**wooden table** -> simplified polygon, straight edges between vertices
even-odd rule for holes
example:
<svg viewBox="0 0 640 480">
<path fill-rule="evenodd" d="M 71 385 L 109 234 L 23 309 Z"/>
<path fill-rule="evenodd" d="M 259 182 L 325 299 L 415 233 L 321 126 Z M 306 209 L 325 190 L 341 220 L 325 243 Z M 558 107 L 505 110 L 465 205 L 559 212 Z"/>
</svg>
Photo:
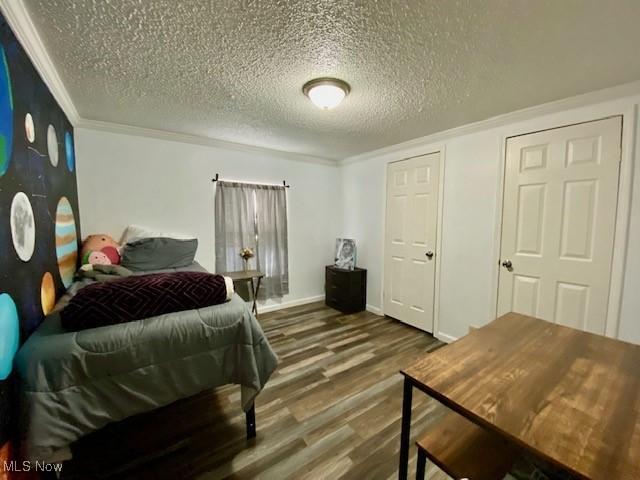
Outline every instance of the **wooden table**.
<svg viewBox="0 0 640 480">
<path fill-rule="evenodd" d="M 220 275 L 230 277 L 234 283 L 239 282 L 245 282 L 249 283 L 253 301 L 252 310 L 255 315 L 257 315 L 257 297 L 261 282 L 261 280 L 265 275 L 261 272 L 257 270 L 244 270 L 242 271 L 237 271 L 220 273 Z M 253 282 L 255 278 L 257 282 Z"/>
<path fill-rule="evenodd" d="M 640 480 L 640 346 L 635 345 L 553 324 L 527 316 L 510 313 L 475 331 L 455 342 L 423 357 L 410 367 L 400 372 L 405 376 L 399 473 L 399 478 L 406 479 L 411 415 L 412 389 L 416 387 L 483 428 L 496 432 L 538 457 L 542 458 L 580 478 Z"/>
</svg>

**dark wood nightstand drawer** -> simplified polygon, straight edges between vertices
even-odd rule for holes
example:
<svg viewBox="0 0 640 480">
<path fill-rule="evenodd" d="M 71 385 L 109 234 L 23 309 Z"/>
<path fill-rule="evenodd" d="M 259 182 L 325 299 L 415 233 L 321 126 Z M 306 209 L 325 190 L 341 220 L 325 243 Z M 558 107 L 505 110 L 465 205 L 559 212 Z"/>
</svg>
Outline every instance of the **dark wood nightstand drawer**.
<svg viewBox="0 0 640 480">
<path fill-rule="evenodd" d="M 353 313 L 365 310 L 366 306 L 366 302 L 364 297 L 357 297 L 345 300 L 341 299 L 337 299 L 334 297 L 327 296 L 325 301 L 326 305 L 331 307 L 344 313 Z"/>
<path fill-rule="evenodd" d="M 325 281 L 327 285 L 331 285 L 337 287 L 348 288 L 350 280 L 348 275 L 345 275 L 341 272 L 340 272 L 326 268 Z"/>
<path fill-rule="evenodd" d="M 331 296 L 339 300 L 344 300 L 353 297 L 362 297 L 366 296 L 366 284 L 354 285 L 349 285 L 345 287 L 338 285 L 327 283 L 325 285 L 325 291 L 328 296 Z"/>
</svg>

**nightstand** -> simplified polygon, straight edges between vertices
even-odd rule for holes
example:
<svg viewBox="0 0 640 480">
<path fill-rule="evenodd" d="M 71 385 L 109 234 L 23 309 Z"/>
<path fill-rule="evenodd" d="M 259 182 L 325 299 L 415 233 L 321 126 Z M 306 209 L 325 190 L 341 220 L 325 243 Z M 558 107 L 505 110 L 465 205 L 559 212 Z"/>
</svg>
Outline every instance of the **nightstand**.
<svg viewBox="0 0 640 480">
<path fill-rule="evenodd" d="M 365 310 L 366 306 L 366 277 L 367 273 L 366 269 L 358 268 L 351 270 L 340 269 L 334 266 L 326 266 L 325 275 L 325 283 L 326 305 L 336 309 L 344 313 L 353 313 Z"/>
</svg>

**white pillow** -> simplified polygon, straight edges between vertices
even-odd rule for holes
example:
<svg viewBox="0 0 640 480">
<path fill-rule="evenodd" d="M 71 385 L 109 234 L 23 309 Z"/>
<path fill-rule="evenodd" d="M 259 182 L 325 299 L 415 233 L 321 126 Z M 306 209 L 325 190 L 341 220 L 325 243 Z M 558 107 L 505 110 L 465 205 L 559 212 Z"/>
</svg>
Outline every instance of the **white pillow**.
<svg viewBox="0 0 640 480">
<path fill-rule="evenodd" d="M 121 244 L 123 245 L 130 242 L 144 238 L 170 238 L 182 240 L 191 240 L 196 238 L 195 236 L 182 234 L 155 231 L 147 227 L 136 225 L 129 225 L 123 234 Z"/>
<path fill-rule="evenodd" d="M 226 299 L 228 301 L 230 300 L 234 293 L 234 285 L 233 281 L 230 277 L 226 276 L 224 276 L 225 283 L 226 289 L 227 294 Z"/>
</svg>

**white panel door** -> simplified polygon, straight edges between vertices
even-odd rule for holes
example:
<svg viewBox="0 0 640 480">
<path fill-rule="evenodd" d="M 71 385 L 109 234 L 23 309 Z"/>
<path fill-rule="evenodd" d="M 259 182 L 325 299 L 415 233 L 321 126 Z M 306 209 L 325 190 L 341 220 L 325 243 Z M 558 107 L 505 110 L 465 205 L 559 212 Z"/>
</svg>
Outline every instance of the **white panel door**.
<svg viewBox="0 0 640 480">
<path fill-rule="evenodd" d="M 433 316 L 434 296 L 439 176 L 440 172 L 440 153 L 426 155 L 388 164 L 387 188 L 384 287 L 384 313 L 413 326 L 429 332 L 433 332 Z"/>
<path fill-rule="evenodd" d="M 608 304 L 618 190 L 622 118 L 616 117 L 507 139 L 498 307 L 498 315 L 512 311 L 529 315 L 590 332 L 604 334 Z"/>
</svg>

